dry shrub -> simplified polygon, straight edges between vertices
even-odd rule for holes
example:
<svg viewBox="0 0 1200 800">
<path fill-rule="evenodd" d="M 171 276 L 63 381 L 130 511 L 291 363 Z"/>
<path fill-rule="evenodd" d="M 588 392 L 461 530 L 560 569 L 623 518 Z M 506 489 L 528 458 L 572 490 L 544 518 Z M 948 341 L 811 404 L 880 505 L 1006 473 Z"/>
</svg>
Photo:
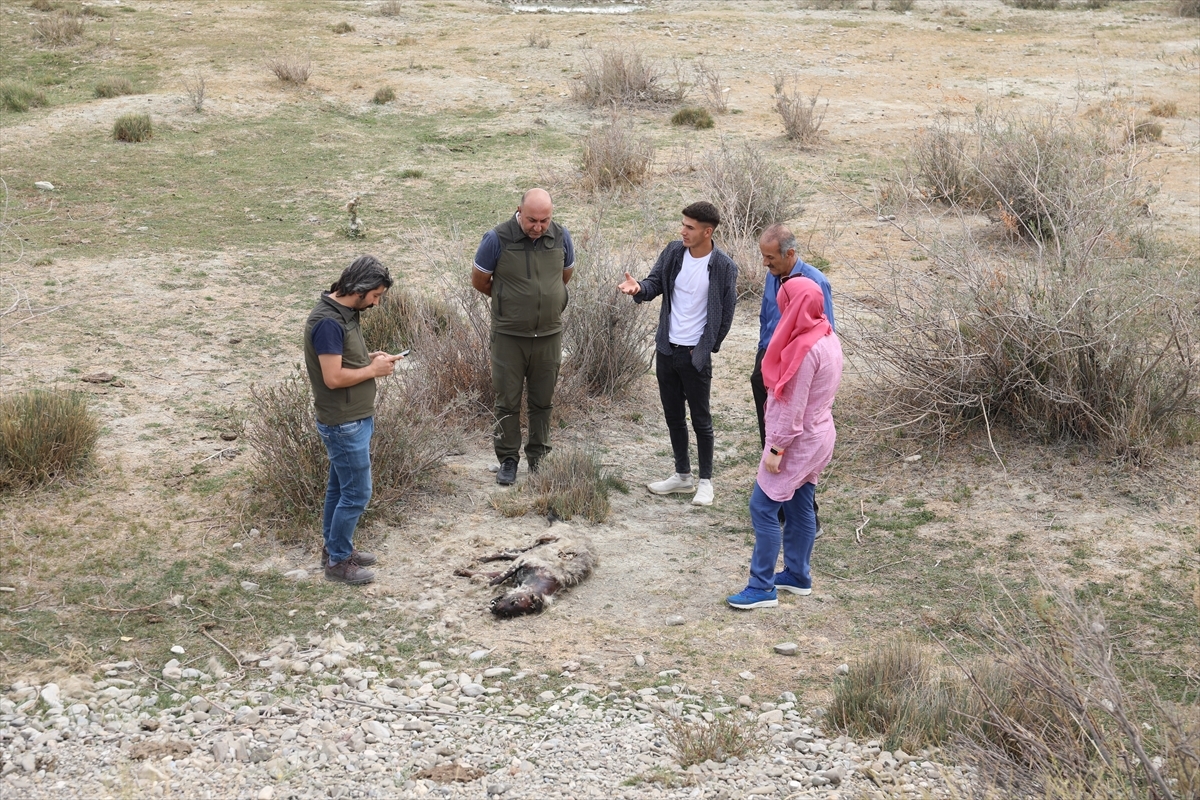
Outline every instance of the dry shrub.
<svg viewBox="0 0 1200 800">
<path fill-rule="evenodd" d="M 1184 17 L 1200 17 L 1200 0 L 1176 0 L 1174 10 L 1177 16 Z"/>
<path fill-rule="evenodd" d="M 30 5 L 31 9 L 44 12 L 49 12 L 58 8 L 58 4 L 53 2 L 50 0 L 33 0 Z"/>
<path fill-rule="evenodd" d="M 760 726 L 756 721 L 744 721 L 726 716 L 716 716 L 711 723 L 699 717 L 686 717 L 670 714 L 657 717 L 657 723 L 667 741 L 675 750 L 678 763 L 685 768 L 711 760 L 717 763 L 723 763 L 732 757 L 744 759 L 763 750 L 766 744 Z"/>
<path fill-rule="evenodd" d="M 548 49 L 551 43 L 550 38 L 536 31 L 528 33 L 526 41 L 528 47 L 540 49 Z"/>
<path fill-rule="evenodd" d="M 252 419 L 246 438 L 255 451 L 252 469 L 255 510 L 262 520 L 277 523 L 274 527 L 286 541 L 298 536 L 304 527 L 321 514 L 330 464 L 323 443 L 317 431 L 308 376 L 299 370 L 273 387 L 251 387 Z M 400 368 L 393 377 L 380 380 L 371 448 L 373 488 L 371 512 L 393 519 L 399 502 L 428 483 L 432 470 L 457 443 L 456 406 L 443 404 L 430 395 L 422 374 L 434 368 L 429 364 L 414 364 L 411 369 Z"/>
<path fill-rule="evenodd" d="M 721 216 L 720 233 L 733 237 L 757 237 L 768 225 L 793 218 L 801 212 L 795 185 L 782 166 L 771 160 L 761 148 L 747 141 L 732 144 L 723 139 L 719 148 L 707 154 L 698 168 L 703 194 L 718 206 Z"/>
<path fill-rule="evenodd" d="M 714 127 L 715 123 L 711 113 L 706 109 L 699 107 L 685 107 L 672 114 L 671 123 L 677 126 L 690 126 L 696 129 L 708 129 Z"/>
<path fill-rule="evenodd" d="M 810 148 L 818 144 L 821 137 L 821 128 L 828 105 L 828 100 L 820 110 L 817 109 L 819 89 L 810 97 L 806 97 L 799 85 L 799 79 L 795 77 L 788 83 L 783 75 L 776 75 L 774 83 L 775 109 L 781 117 L 787 138 L 798 143 L 801 147 Z"/>
<path fill-rule="evenodd" d="M 1173 118 L 1178 116 L 1178 104 L 1174 101 L 1153 101 L 1147 111 L 1153 116 L 1163 118 Z"/>
<path fill-rule="evenodd" d="M 609 494 L 612 489 L 627 491 L 627 487 L 604 469 L 597 455 L 589 450 L 572 447 L 561 447 L 552 451 L 541 460 L 537 471 L 531 474 L 527 483 L 532 508 L 540 514 L 566 520 L 579 516 L 595 523 L 604 522 L 610 511 Z"/>
<path fill-rule="evenodd" d="M 615 46 L 601 51 L 598 58 L 590 54 L 585 57 L 582 74 L 571 86 L 572 97 L 590 107 L 616 106 L 677 101 L 683 98 L 686 88 L 682 83 L 677 81 L 675 89 L 669 90 L 664 85 L 664 71 L 637 48 Z"/>
<path fill-rule="evenodd" d="M 654 145 L 648 138 L 638 136 L 628 120 L 615 119 L 609 123 L 589 131 L 584 141 L 582 159 L 582 183 L 589 190 L 622 188 L 641 184 L 649 172 L 654 158 Z"/>
<path fill-rule="evenodd" d="M 294 85 L 301 85 L 307 82 L 312 72 L 311 62 L 308 58 L 302 60 L 297 57 L 286 56 L 273 59 L 268 63 L 268 67 L 282 83 Z"/>
<path fill-rule="evenodd" d="M 962 130 L 943 121 L 922 132 L 910 155 L 911 162 L 909 167 L 913 180 L 924 198 L 933 201 L 944 201 L 950 203 L 966 203 L 971 200 L 974 178 L 966 153 L 967 134 Z"/>
<path fill-rule="evenodd" d="M 79 470 L 89 462 L 99 435 L 99 425 L 94 415 L 87 409 L 85 397 L 75 392 L 35 389 L 8 394 L 0 399 L 0 491 L 40 485 Z"/>
<path fill-rule="evenodd" d="M 1150 141 L 1161 141 L 1164 126 L 1155 119 L 1143 118 L 1135 121 L 1131 120 L 1126 130 L 1126 140 L 1132 143 Z"/>
<path fill-rule="evenodd" d="M 900 13 L 912 10 L 914 6 L 914 0 L 889 0 L 888 10 L 895 12 Z"/>
<path fill-rule="evenodd" d="M 400 16 L 404 9 L 404 3 L 400 0 L 386 0 L 380 4 L 378 13 L 382 16 L 387 17 L 391 17 Z"/>
<path fill-rule="evenodd" d="M 1059 0 L 1002 0 L 1003 3 L 1012 7 L 1029 10 L 1042 10 L 1057 9 L 1059 6 Z"/>
<path fill-rule="evenodd" d="M 588 398 L 623 399 L 650 367 L 653 349 L 652 333 L 655 323 L 654 315 L 647 304 L 635 304 L 616 289 L 627 271 L 634 274 L 638 268 L 638 258 L 632 250 L 614 251 L 597 229 L 577 238 L 577 268 L 569 288 L 571 300 L 564 313 L 563 349 L 564 355 L 556 404 L 561 406 L 572 403 L 586 407 Z"/>
<path fill-rule="evenodd" d="M 121 77 L 119 78 L 110 78 L 104 79 L 97 83 L 94 89 L 94 95 L 98 98 L 111 98 L 126 95 L 133 94 L 134 90 L 131 82 L 128 78 Z"/>
<path fill-rule="evenodd" d="M 382 87 L 375 91 L 372 102 L 378 105 L 386 104 L 394 101 L 396 96 L 394 89 L 391 87 Z"/>
<path fill-rule="evenodd" d="M 197 69 L 190 78 L 185 78 L 183 82 L 189 105 L 197 113 L 201 113 L 205 99 L 206 85 L 205 77 L 201 71 Z"/>
<path fill-rule="evenodd" d="M 695 84 L 700 90 L 709 108 L 714 112 L 720 114 L 726 113 L 728 109 L 728 95 L 731 87 L 724 86 L 721 74 L 717 68 L 703 59 L 698 59 L 694 66 Z M 712 127 L 711 123 L 703 127 Z"/>
<path fill-rule="evenodd" d="M 344 20 L 331 26 L 331 30 L 336 34 L 346 34 L 354 31 L 354 26 Z"/>
<path fill-rule="evenodd" d="M 34 21 L 33 26 L 34 35 L 43 42 L 52 46 L 66 45 L 71 44 L 83 36 L 84 28 L 84 23 L 81 17 L 66 11 L 60 11 L 49 16 L 40 17 Z"/>
<path fill-rule="evenodd" d="M 3 80 L 0 84 L 0 108 L 14 112 L 26 112 L 31 108 L 44 106 L 48 103 L 44 92 L 19 81 Z"/>
<path fill-rule="evenodd" d="M 152 125 L 150 115 L 143 113 L 130 113 L 119 116 L 114 123 L 112 135 L 115 140 L 134 143 L 146 141 L 152 138 Z"/>
</svg>

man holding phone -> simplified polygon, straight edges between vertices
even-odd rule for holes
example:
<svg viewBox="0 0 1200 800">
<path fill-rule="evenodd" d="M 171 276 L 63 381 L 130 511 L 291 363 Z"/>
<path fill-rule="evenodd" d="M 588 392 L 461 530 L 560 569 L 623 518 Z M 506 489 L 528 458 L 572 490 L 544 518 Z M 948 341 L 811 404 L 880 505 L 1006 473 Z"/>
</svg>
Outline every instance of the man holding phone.
<svg viewBox="0 0 1200 800">
<path fill-rule="evenodd" d="M 366 568 L 376 562 L 376 556 L 353 549 L 353 539 L 357 524 L 372 495 L 370 451 L 376 392 L 375 379 L 393 374 L 395 363 L 405 354 L 391 355 L 383 351 L 368 352 L 359 322 L 361 311 L 376 306 L 394 282 L 386 268 L 370 255 L 356 259 L 320 299 L 306 321 L 304 337 L 305 364 L 312 389 L 318 431 L 325 445 L 330 465 L 322 522 L 324 575 L 327 580 L 355 585 L 370 583 L 376 576 Z"/>
</svg>

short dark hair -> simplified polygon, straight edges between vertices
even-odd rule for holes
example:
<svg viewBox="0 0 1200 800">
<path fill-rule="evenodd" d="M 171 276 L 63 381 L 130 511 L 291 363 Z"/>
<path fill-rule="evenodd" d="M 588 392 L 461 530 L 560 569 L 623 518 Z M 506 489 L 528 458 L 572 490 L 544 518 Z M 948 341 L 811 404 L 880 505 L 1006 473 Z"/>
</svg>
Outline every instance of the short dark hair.
<svg viewBox="0 0 1200 800">
<path fill-rule="evenodd" d="M 382 265 L 374 256 L 364 255 L 355 260 L 351 265 L 344 270 L 338 280 L 330 288 L 330 293 L 342 296 L 356 295 L 363 296 L 381 286 L 389 290 L 393 284 L 393 280 L 387 268 Z"/>
<path fill-rule="evenodd" d="M 704 224 L 711 225 L 714 229 L 720 224 L 720 215 L 716 206 L 709 202 L 705 201 L 699 201 L 691 204 L 684 208 L 682 212 L 683 216 L 693 219 Z"/>
</svg>

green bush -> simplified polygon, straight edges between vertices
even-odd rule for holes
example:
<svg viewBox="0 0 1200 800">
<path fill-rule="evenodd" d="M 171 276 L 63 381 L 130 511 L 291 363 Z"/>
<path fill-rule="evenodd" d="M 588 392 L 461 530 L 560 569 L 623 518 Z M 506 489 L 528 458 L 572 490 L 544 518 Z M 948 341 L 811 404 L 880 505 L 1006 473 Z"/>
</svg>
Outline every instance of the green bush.
<svg viewBox="0 0 1200 800">
<path fill-rule="evenodd" d="M 23 392 L 9 394 L 0 399 L 0 490 L 40 485 L 78 470 L 88 463 L 99 435 L 99 423 L 87 408 L 84 396 L 71 392 L 35 389 Z"/>
<path fill-rule="evenodd" d="M 711 113 L 706 109 L 698 107 L 686 107 L 677 111 L 671 118 L 671 124 L 678 126 L 690 126 L 696 129 L 708 129 L 714 127 L 715 123 Z"/>
<path fill-rule="evenodd" d="M 152 136 L 152 127 L 150 115 L 143 113 L 129 113 L 118 117 L 114 124 L 112 135 L 115 140 L 129 142 L 141 142 L 149 140 Z"/>
<path fill-rule="evenodd" d="M 373 97 L 372 102 L 378 105 L 381 105 L 389 103 L 395 100 L 396 95 L 394 89 L 391 87 L 380 87 L 375 93 Z"/>
<path fill-rule="evenodd" d="M 0 107 L 6 110 L 16 112 L 25 112 L 32 108 L 44 106 L 48 103 L 46 97 L 42 90 L 34 88 L 24 83 L 10 80 L 2 80 L 0 84 Z"/>
<path fill-rule="evenodd" d="M 119 78 L 110 78 L 104 79 L 97 83 L 94 89 L 94 95 L 98 98 L 111 98 L 134 93 L 132 84 L 129 79 L 121 77 Z"/>
</svg>

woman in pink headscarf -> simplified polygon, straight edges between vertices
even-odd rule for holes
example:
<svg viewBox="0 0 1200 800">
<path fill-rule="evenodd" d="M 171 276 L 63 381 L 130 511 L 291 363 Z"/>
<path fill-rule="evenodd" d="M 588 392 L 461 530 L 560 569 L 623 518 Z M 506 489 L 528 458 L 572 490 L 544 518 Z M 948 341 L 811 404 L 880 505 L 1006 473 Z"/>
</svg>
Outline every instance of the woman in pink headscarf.
<svg viewBox="0 0 1200 800">
<path fill-rule="evenodd" d="M 777 589 L 804 596 L 811 593 L 810 559 L 816 532 L 815 491 L 819 475 L 831 460 L 836 435 L 831 409 L 842 376 L 843 358 L 840 342 L 824 314 L 824 298 L 820 287 L 808 278 L 797 276 L 784 280 L 777 297 L 782 316 L 763 357 L 762 372 L 768 395 L 765 415 L 766 441 L 749 507 L 756 538 L 747 588 L 727 598 L 728 605 L 740 609 L 778 606 Z M 782 543 L 785 569 L 777 574 L 774 569 Z M 782 507 L 785 520 L 781 529 L 778 515 Z"/>
</svg>

